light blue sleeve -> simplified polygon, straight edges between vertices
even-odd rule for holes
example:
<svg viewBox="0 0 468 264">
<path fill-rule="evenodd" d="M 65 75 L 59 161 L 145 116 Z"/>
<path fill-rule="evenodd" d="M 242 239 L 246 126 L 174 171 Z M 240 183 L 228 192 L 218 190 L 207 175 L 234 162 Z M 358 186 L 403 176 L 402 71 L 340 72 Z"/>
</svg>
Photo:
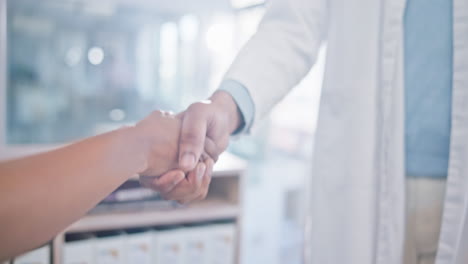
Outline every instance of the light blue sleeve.
<svg viewBox="0 0 468 264">
<path fill-rule="evenodd" d="M 222 90 L 228 92 L 232 96 L 238 107 L 240 111 L 243 118 L 243 123 L 239 129 L 232 134 L 234 135 L 247 134 L 249 133 L 253 123 L 255 114 L 255 106 L 251 96 L 249 92 L 245 86 L 238 82 L 233 80 L 223 80 L 218 90 Z"/>
</svg>

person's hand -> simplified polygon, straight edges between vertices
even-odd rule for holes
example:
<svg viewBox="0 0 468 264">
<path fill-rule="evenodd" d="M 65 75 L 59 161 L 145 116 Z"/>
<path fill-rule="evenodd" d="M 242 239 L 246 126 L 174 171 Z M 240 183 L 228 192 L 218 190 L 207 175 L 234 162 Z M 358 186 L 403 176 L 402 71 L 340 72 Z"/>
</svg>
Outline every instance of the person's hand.
<svg viewBox="0 0 468 264">
<path fill-rule="evenodd" d="M 218 91 L 208 100 L 192 104 L 187 110 L 178 115 L 182 120 L 182 124 L 179 142 L 179 168 L 183 170 L 190 170 L 194 168 L 204 151 L 212 158 L 216 161 L 219 156 L 228 146 L 230 136 L 240 125 L 242 121 L 240 113 L 235 102 L 229 93 L 222 91 Z"/>
<path fill-rule="evenodd" d="M 179 143 L 178 170 L 173 170 L 166 173 L 160 177 L 146 178 L 140 177 L 142 184 L 159 192 L 164 198 L 181 202 L 186 203 L 205 198 L 211 179 L 213 164 L 221 153 L 227 148 L 230 135 L 240 126 L 242 119 L 236 104 L 230 94 L 224 91 L 218 91 L 207 101 L 193 104 L 185 111 L 178 115 L 182 122 Z M 204 173 L 199 173 L 200 166 L 205 166 Z M 184 171 L 192 171 L 185 177 Z M 204 163 L 197 166 L 200 160 Z M 209 158 L 205 157 L 204 152 Z"/>
<path fill-rule="evenodd" d="M 182 204 L 198 201 L 205 199 L 207 195 L 211 178 L 214 162 L 210 157 L 206 161 L 198 163 L 195 169 L 187 173 L 187 176 L 182 170 L 173 170 L 160 177 L 139 176 L 141 185 L 158 191 L 165 200 L 174 200 Z"/>
<path fill-rule="evenodd" d="M 181 119 L 169 113 L 161 111 L 155 111 L 134 126 L 134 130 L 142 145 L 143 145 L 145 161 L 145 166 L 139 173 L 140 175 L 157 176 L 173 169 L 178 168 L 177 159 L 178 161 L 178 152 L 179 132 L 181 128 Z"/>
</svg>

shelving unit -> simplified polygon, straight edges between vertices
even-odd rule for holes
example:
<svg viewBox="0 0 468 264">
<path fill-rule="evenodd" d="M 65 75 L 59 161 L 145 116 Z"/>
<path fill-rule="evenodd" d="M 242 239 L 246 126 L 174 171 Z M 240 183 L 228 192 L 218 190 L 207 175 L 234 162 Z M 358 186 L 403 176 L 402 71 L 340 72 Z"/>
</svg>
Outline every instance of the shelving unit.
<svg viewBox="0 0 468 264">
<path fill-rule="evenodd" d="M 239 209 L 237 204 L 215 199 L 203 201 L 188 207 L 165 210 L 144 211 L 136 213 L 117 213 L 87 216 L 74 223 L 65 231 L 66 233 L 85 232 L 111 230 L 155 226 L 192 223 L 218 220 L 223 219 L 235 219 L 239 214 Z"/>
<path fill-rule="evenodd" d="M 234 250 L 239 257 L 241 218 L 241 204 L 243 175 L 246 168 L 246 162 L 230 154 L 223 154 L 215 166 L 212 180 L 210 186 L 209 192 L 205 200 L 188 205 L 169 209 L 162 209 L 142 210 L 131 212 L 123 212 L 103 213 L 87 215 L 73 223 L 53 239 L 52 243 L 52 264 L 61 264 L 63 257 L 63 248 L 65 241 L 65 236 L 69 234 L 128 229 L 135 228 L 148 228 L 178 225 L 188 225 L 200 223 L 205 223 L 214 221 L 229 220 L 234 222 L 236 227 L 237 242 Z M 238 256 L 235 261 L 238 262 Z"/>
</svg>

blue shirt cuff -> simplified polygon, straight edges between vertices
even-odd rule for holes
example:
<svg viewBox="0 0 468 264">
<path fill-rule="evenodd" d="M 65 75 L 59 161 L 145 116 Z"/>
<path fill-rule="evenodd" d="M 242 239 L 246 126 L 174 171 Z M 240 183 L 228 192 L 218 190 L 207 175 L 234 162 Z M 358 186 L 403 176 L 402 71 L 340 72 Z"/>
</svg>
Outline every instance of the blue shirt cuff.
<svg viewBox="0 0 468 264">
<path fill-rule="evenodd" d="M 234 132 L 233 135 L 248 134 L 253 124 L 255 113 L 255 106 L 251 96 L 249 92 L 245 86 L 238 82 L 233 80 L 224 80 L 221 84 L 218 90 L 222 90 L 228 92 L 233 98 L 236 103 L 244 121 L 240 128 Z"/>
</svg>

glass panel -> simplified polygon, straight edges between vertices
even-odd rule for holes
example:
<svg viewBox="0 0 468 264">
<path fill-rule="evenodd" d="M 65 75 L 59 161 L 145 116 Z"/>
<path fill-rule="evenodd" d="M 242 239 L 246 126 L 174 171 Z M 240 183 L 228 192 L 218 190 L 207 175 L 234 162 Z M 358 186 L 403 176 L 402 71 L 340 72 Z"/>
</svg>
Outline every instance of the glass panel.
<svg viewBox="0 0 468 264">
<path fill-rule="evenodd" d="M 8 33 L 7 144 L 39 144 L 64 142 L 100 133 L 140 119 L 155 109 L 179 111 L 191 102 L 207 96 L 221 78 L 226 59 L 234 56 L 235 50 L 231 48 L 234 34 L 233 15 L 229 9 L 220 8 L 202 16 L 189 8 L 168 9 L 160 6 L 165 1 L 145 2 L 119 1 L 9 0 L 8 5 Z M 214 8 L 207 5 L 205 12 Z"/>
</svg>

